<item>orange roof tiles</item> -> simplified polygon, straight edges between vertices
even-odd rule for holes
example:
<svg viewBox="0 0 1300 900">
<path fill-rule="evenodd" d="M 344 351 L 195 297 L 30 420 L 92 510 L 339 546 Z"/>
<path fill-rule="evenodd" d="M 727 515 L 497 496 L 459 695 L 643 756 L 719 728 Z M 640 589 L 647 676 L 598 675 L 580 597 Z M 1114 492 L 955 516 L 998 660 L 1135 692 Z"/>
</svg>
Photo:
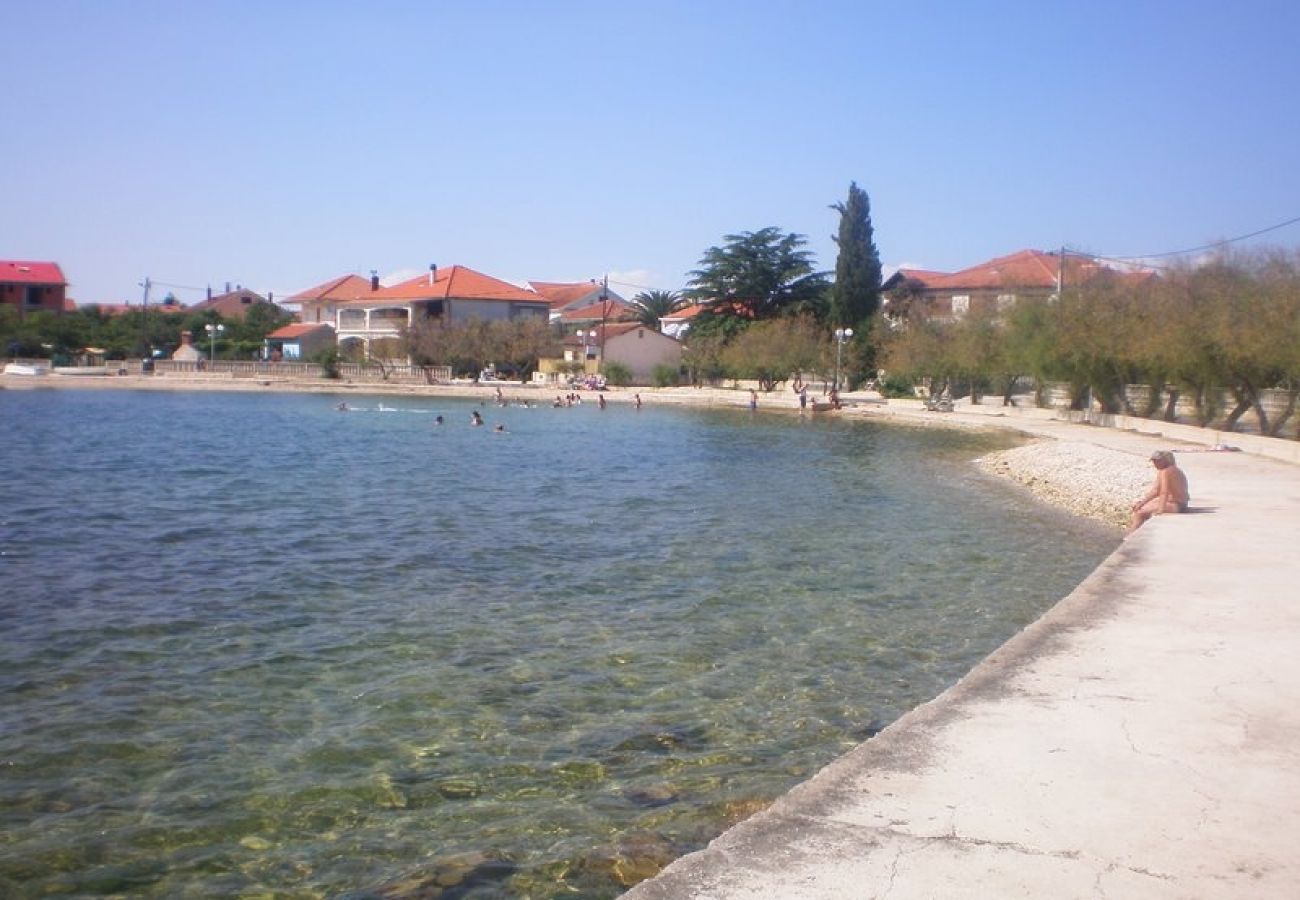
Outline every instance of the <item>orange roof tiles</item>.
<svg viewBox="0 0 1300 900">
<path fill-rule="evenodd" d="M 949 273 L 928 270 L 899 268 L 889 280 L 891 282 L 898 278 L 915 281 L 927 287 L 940 279 L 947 278 Z"/>
<path fill-rule="evenodd" d="M 561 322 L 570 321 L 615 320 L 624 320 L 636 317 L 636 310 L 628 306 L 610 300 L 603 303 L 599 302 L 586 306 L 564 311 L 559 317 Z"/>
<path fill-rule="evenodd" d="M 915 269 L 901 269 L 890 279 L 891 283 L 900 276 L 920 282 L 927 289 L 948 291 L 953 290 L 987 290 L 1007 288 L 1031 288 L 1052 289 L 1056 287 L 1062 263 L 1061 253 L 1049 253 L 1037 250 L 1022 250 L 952 273 L 944 273 Z M 1064 259 L 1066 281 L 1077 281 L 1088 278 L 1107 268 L 1102 262 L 1088 255 L 1066 252 Z"/>
<path fill-rule="evenodd" d="M 546 303 L 546 299 L 535 293 L 460 265 L 437 269 L 432 285 L 429 275 L 423 275 L 390 287 L 381 288 L 360 299 L 373 300 L 466 299 L 539 303 Z"/>
<path fill-rule="evenodd" d="M 552 307 L 560 307 L 583 299 L 593 292 L 602 288 L 600 283 L 593 281 L 570 283 L 558 283 L 530 281 L 529 285 L 538 294 L 545 298 Z"/>
<path fill-rule="evenodd" d="M 690 320 L 707 311 L 725 312 L 735 316 L 746 318 L 754 318 L 754 312 L 739 302 L 734 302 L 729 304 L 711 301 L 682 308 L 660 318 L 664 322 L 681 322 Z"/>
<path fill-rule="evenodd" d="M 347 274 L 303 291 L 288 298 L 288 302 L 300 302 L 306 300 L 322 300 L 343 301 L 360 298 L 364 295 L 371 293 L 371 281 L 356 274 Z"/>
<path fill-rule="evenodd" d="M 306 324 L 292 324 L 284 326 L 266 335 L 267 338 L 280 339 L 290 339 L 297 338 L 323 328 L 332 329 L 330 325 L 322 323 L 310 323 Z"/>
</svg>

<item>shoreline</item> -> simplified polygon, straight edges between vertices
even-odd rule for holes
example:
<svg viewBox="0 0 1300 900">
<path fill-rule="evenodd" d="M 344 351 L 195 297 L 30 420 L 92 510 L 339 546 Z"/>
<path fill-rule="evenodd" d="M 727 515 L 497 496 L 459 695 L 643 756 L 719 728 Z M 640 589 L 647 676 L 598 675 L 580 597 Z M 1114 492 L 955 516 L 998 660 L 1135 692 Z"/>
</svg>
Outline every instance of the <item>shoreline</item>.
<svg viewBox="0 0 1300 900">
<path fill-rule="evenodd" d="M 1230 435 L 1246 452 L 1223 452 L 1216 432 L 1148 421 L 1128 429 L 1060 419 L 1048 411 L 985 410 L 945 415 L 951 423 L 997 425 L 1053 440 L 1018 447 L 1061 480 L 1068 465 L 1044 447 L 1092 460 L 1107 458 L 1150 475 L 1146 456 L 1154 449 L 1174 449 L 1191 482 L 1193 515 L 1158 516 L 1124 541 L 1077 588 L 934 699 L 913 710 L 695 853 L 680 858 L 624 895 L 630 900 L 754 900 L 763 896 L 839 900 L 861 897 L 1033 896 L 1179 898 L 1291 897 L 1300 874 L 1293 852 L 1300 812 L 1290 800 L 1300 788 L 1300 750 L 1288 736 L 1300 733 L 1300 661 L 1293 652 L 1300 612 L 1293 600 L 1300 561 L 1290 547 L 1300 514 L 1300 469 L 1290 441 L 1268 446 Z M 1023 459 L 1004 461 L 1038 482 Z"/>
<path fill-rule="evenodd" d="M 966 407 L 961 414 L 934 414 L 915 401 L 886 401 L 871 393 L 845 393 L 845 410 L 817 414 L 883 421 L 913 427 L 1011 430 L 1031 439 L 1027 444 L 972 460 L 975 469 L 1007 481 L 1053 507 L 1116 527 L 1127 525 L 1129 504 L 1148 488 L 1149 472 L 1144 459 L 1096 442 L 1073 440 L 1037 429 L 1019 416 L 1007 416 L 1001 407 Z M 66 390 L 71 389 L 181 391 L 346 395 L 371 394 L 386 397 L 440 397 L 492 401 L 498 387 L 509 402 L 518 399 L 547 404 L 561 390 L 511 382 L 491 384 L 418 385 L 383 382 L 258 380 L 207 376 L 46 376 L 0 376 L 0 390 Z M 608 403 L 632 403 L 638 393 L 646 406 L 683 406 L 713 408 L 748 408 L 749 396 L 745 389 L 719 388 L 612 388 L 602 392 Z M 795 395 L 778 392 L 759 395 L 758 412 L 801 414 Z M 585 397 L 592 391 L 577 391 Z"/>
<path fill-rule="evenodd" d="M 918 403 L 893 401 L 839 413 L 925 427 L 1000 428 L 1044 439 L 986 457 L 982 464 L 1021 473 L 1046 494 L 1049 477 L 1073 481 L 1072 492 L 1097 497 L 1099 459 L 1148 475 L 1150 450 L 1176 448 L 1192 482 L 1195 515 L 1158 517 L 1124 543 L 1073 591 L 936 698 L 916 708 L 696 853 L 682 857 L 626 895 L 647 900 L 707 896 L 721 900 L 787 895 L 838 900 L 893 891 L 911 896 L 945 896 L 977 884 L 983 896 L 1084 896 L 1100 889 L 1129 896 L 1286 897 L 1298 874 L 1290 849 L 1300 829 L 1300 812 L 1285 801 L 1300 787 L 1300 752 L 1285 737 L 1300 728 L 1300 664 L 1291 647 L 1300 619 L 1290 599 L 1300 563 L 1288 548 L 1300 510 L 1300 470 L 1254 453 L 1212 453 L 1219 433 L 1151 423 L 1145 432 L 1063 420 L 1050 410 L 967 409 L 951 414 L 926 413 Z M 723 389 L 671 389 L 676 396 L 642 390 L 644 401 L 744 408 L 746 393 Z M 491 398 L 491 386 L 375 390 L 359 385 L 314 393 L 392 393 Z M 1251 825 L 1262 818 L 1275 824 L 1266 835 Z"/>
<path fill-rule="evenodd" d="M 874 393 L 844 393 L 845 409 L 821 415 L 877 420 L 915 427 L 986 429 L 1017 432 L 1030 439 L 1029 443 L 972 460 L 972 466 L 988 475 L 1007 480 L 1046 504 L 1120 528 L 1127 524 L 1130 502 L 1149 487 L 1150 475 L 1143 459 L 1134 459 L 1134 454 L 1093 442 L 1071 439 L 1045 432 L 1019 416 L 1008 416 L 1002 407 L 965 407 L 960 414 L 943 414 L 926 411 L 919 401 L 884 400 Z M 54 373 L 42 376 L 0 375 L 0 390 L 70 389 L 268 393 L 440 397 L 493 401 L 498 387 L 508 401 L 524 399 L 547 404 L 564 390 L 514 382 L 431 385 L 333 380 L 276 380 L 203 376 L 125 375 L 71 376 Z M 638 394 L 645 405 L 748 409 L 748 393 L 744 388 L 697 387 L 614 387 L 601 392 L 610 404 L 631 404 Z M 775 392 L 760 395 L 758 412 L 814 415 L 801 410 L 794 395 Z M 578 391 L 585 397 L 595 392 Z"/>
</svg>

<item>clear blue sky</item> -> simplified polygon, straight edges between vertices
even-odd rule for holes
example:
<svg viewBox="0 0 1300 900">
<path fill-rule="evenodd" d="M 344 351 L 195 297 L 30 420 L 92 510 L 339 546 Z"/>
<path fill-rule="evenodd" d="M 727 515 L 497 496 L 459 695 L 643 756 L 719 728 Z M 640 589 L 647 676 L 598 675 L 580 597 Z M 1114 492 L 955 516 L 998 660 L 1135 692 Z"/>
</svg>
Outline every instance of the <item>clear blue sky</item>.
<svg viewBox="0 0 1300 900">
<path fill-rule="evenodd" d="M 730 233 L 774 226 L 806 235 L 822 269 L 834 269 L 835 203 L 854 180 L 869 193 L 881 261 L 953 271 L 1017 249 L 1069 247 L 1109 255 L 1155 254 L 1228 238 L 1300 216 L 1299 4 L 1288 2 L 814 2 L 491 2 L 392 2 L 0 0 L 4 37 L 0 84 L 7 133 L 0 143 L 0 257 L 58 261 L 80 302 L 140 302 L 142 279 L 221 289 L 228 280 L 280 297 L 339 275 L 462 264 L 513 282 L 609 277 L 626 297 L 637 287 L 681 288 L 706 249 Z M 1300 224 L 1257 240 L 1300 246 Z M 187 304 L 202 294 L 175 290 Z"/>
</svg>

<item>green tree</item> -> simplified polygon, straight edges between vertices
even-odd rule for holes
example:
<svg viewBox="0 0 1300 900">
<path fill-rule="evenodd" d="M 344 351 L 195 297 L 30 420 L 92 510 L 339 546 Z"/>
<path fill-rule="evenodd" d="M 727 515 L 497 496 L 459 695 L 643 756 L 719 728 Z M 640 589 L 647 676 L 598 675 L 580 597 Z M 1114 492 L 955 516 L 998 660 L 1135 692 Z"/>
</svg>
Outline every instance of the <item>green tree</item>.
<svg viewBox="0 0 1300 900">
<path fill-rule="evenodd" d="M 722 353 L 721 360 L 727 372 L 737 378 L 757 380 L 764 391 L 771 391 L 777 383 L 785 381 L 806 371 L 812 371 L 822 364 L 827 345 L 825 331 L 810 317 L 793 319 L 783 318 L 754 324 L 733 340 Z"/>
<path fill-rule="evenodd" d="M 420 320 L 403 334 L 403 349 L 417 365 L 449 365 L 457 375 L 475 376 L 489 364 L 512 370 L 525 380 L 536 369 L 539 358 L 558 356 L 560 352 L 560 340 L 546 322 L 537 318 L 524 318 L 512 321 L 490 322 L 474 319 L 457 325 L 445 325 L 435 320 Z"/>
<path fill-rule="evenodd" d="M 656 330 L 661 328 L 661 319 L 684 306 L 684 299 L 679 291 L 649 290 L 638 293 L 631 299 L 637 310 L 637 319 L 640 323 Z"/>
<path fill-rule="evenodd" d="M 847 201 L 830 206 L 840 213 L 840 223 L 835 240 L 838 247 L 835 280 L 830 289 L 830 324 L 836 327 L 848 326 L 865 333 L 880 304 L 882 270 L 870 215 L 870 202 L 867 193 L 854 183 L 850 185 Z"/>
<path fill-rule="evenodd" d="M 686 296 L 693 300 L 712 303 L 712 310 L 698 318 L 691 329 L 715 330 L 709 319 L 726 317 L 746 322 L 771 318 L 784 314 L 807 314 L 824 315 L 827 285 L 826 274 L 815 271 L 813 254 L 803 249 L 807 240 L 799 234 L 787 234 L 774 226 L 757 231 L 725 235 L 725 245 L 710 247 L 701 258 L 698 269 L 692 271 Z"/>
</svg>

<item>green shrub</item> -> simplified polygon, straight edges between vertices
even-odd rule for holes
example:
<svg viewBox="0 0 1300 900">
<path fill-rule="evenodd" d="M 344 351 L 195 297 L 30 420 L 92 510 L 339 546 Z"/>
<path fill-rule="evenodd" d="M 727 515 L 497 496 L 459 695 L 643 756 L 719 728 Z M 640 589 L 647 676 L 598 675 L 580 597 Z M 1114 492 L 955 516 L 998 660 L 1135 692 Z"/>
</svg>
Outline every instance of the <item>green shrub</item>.
<svg viewBox="0 0 1300 900">
<path fill-rule="evenodd" d="M 340 375 L 339 365 L 340 361 L 340 354 L 337 344 L 323 349 L 314 354 L 311 361 L 321 366 L 325 378 L 332 379 L 338 379 Z"/>
<path fill-rule="evenodd" d="M 882 396 L 889 398 L 912 399 L 916 396 L 912 380 L 898 375 L 890 375 L 880 382 L 879 389 Z"/>
<path fill-rule="evenodd" d="M 614 386 L 626 386 L 631 383 L 633 375 L 632 370 L 626 364 L 616 361 L 610 361 L 603 366 L 603 373 L 607 384 Z"/>
<path fill-rule="evenodd" d="M 662 363 L 654 366 L 652 373 L 652 385 L 657 388 L 672 387 L 677 386 L 680 382 L 680 373 L 678 367 Z"/>
</svg>

